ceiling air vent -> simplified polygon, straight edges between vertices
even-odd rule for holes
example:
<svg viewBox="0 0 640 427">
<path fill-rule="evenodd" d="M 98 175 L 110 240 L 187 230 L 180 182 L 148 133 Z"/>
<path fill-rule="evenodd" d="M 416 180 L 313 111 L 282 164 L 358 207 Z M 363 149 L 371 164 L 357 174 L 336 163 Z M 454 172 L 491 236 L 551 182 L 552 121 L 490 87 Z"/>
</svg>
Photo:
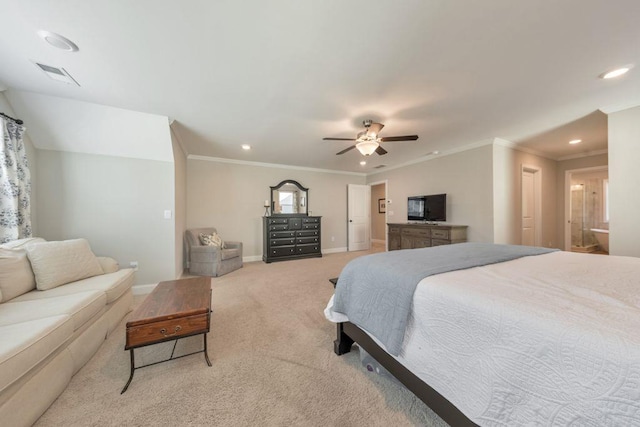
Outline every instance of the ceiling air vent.
<svg viewBox="0 0 640 427">
<path fill-rule="evenodd" d="M 63 82 L 69 84 L 74 84 L 80 86 L 77 82 L 64 68 L 60 68 L 51 66 L 44 64 L 39 63 L 34 61 L 35 65 L 41 70 L 49 77 L 54 80 Z"/>
<path fill-rule="evenodd" d="M 383 164 L 381 165 L 375 166 L 374 169 L 380 169 L 385 167 L 388 165 Z"/>
</svg>

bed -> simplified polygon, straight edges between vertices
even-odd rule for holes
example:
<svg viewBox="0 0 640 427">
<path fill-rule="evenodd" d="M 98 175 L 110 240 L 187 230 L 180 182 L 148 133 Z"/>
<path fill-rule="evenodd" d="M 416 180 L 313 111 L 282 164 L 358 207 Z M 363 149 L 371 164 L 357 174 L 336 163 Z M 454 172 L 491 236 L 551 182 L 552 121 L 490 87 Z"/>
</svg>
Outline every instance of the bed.
<svg viewBox="0 0 640 427">
<path fill-rule="evenodd" d="M 431 248 L 389 252 L 357 258 L 346 266 L 337 282 L 336 291 L 325 309 L 325 317 L 338 324 L 334 351 L 339 355 L 349 352 L 354 341 L 364 349 L 447 422 L 452 425 L 510 426 L 527 425 L 640 426 L 640 259 L 553 251 L 522 255 L 508 260 L 432 274 L 418 281 L 412 294 L 410 307 L 398 346 L 377 326 L 362 321 L 356 312 L 366 306 L 367 312 L 394 311 L 393 285 L 380 292 L 377 287 L 394 275 L 415 276 L 404 260 L 408 257 L 428 261 L 444 250 L 447 257 L 456 257 L 459 250 L 483 251 L 490 247 L 511 250 L 512 246 L 464 243 L 447 249 Z M 352 292 L 354 278 L 361 278 L 360 289 L 374 289 L 363 300 L 349 302 L 356 307 L 346 309 L 339 299 Z M 382 319 L 392 330 L 397 320 Z M 389 274 L 389 265 L 402 265 Z"/>
</svg>

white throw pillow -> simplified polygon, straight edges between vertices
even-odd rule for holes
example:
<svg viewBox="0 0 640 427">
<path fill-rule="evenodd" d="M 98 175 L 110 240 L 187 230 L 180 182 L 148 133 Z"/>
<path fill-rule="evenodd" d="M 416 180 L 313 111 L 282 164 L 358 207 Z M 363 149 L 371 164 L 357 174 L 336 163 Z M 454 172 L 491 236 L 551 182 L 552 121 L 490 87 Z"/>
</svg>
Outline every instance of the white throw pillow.
<svg viewBox="0 0 640 427">
<path fill-rule="evenodd" d="M 71 240 L 47 242 L 30 245 L 26 250 L 35 276 L 37 289 L 42 290 L 51 289 L 61 285 L 94 276 L 103 274 L 102 268 L 98 260 L 92 252 L 87 239 L 75 239 Z"/>
</svg>

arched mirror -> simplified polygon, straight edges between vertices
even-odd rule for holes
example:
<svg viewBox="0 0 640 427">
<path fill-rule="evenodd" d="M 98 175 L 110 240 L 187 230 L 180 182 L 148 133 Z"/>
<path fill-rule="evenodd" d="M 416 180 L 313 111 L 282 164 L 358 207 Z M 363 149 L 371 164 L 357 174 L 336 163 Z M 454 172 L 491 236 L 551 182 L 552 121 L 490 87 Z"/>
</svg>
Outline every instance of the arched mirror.
<svg viewBox="0 0 640 427">
<path fill-rule="evenodd" d="M 308 215 L 308 188 L 306 188 L 296 181 L 292 180 L 284 180 L 277 185 L 271 187 L 271 203 L 272 215 Z"/>
</svg>

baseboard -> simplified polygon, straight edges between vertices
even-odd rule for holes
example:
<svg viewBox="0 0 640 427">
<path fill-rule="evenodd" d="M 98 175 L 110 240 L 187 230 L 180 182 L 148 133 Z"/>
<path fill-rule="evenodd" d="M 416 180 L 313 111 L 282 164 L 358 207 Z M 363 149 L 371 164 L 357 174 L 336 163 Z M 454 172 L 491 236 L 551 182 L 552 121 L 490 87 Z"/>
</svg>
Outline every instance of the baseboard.
<svg viewBox="0 0 640 427">
<path fill-rule="evenodd" d="M 334 248 L 322 249 L 322 254 L 338 253 L 347 251 L 347 247 L 337 247 L 339 248 Z"/>
<path fill-rule="evenodd" d="M 256 255 L 252 256 L 247 256 L 243 257 L 243 262 L 250 262 L 261 261 L 262 259 L 262 255 Z"/>
<path fill-rule="evenodd" d="M 372 244 L 373 243 L 377 243 L 384 244 L 386 243 L 386 240 L 382 239 L 371 239 Z"/>
<path fill-rule="evenodd" d="M 157 285 L 157 283 L 153 284 L 149 284 L 137 285 L 132 286 L 132 291 L 134 295 L 141 295 L 150 293 Z"/>
</svg>

